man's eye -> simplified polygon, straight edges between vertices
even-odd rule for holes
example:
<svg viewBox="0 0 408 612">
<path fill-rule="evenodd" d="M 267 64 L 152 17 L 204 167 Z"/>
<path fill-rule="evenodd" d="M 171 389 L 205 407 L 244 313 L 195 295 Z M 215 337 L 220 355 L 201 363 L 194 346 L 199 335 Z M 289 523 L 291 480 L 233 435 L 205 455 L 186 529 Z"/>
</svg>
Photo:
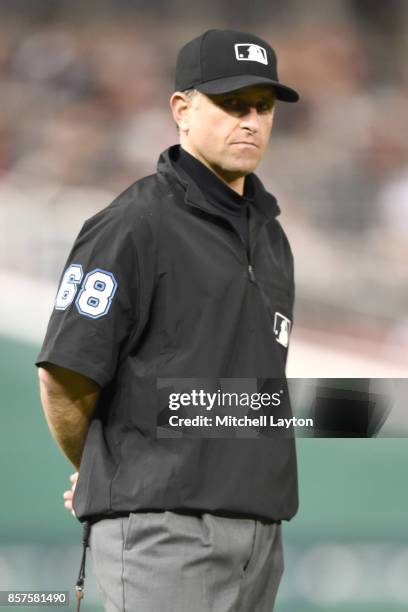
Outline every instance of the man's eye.
<svg viewBox="0 0 408 612">
<path fill-rule="evenodd" d="M 272 109 L 273 105 L 273 103 L 268 101 L 257 102 L 257 111 L 261 113 L 268 112 Z"/>
<path fill-rule="evenodd" d="M 252 105 L 252 104 L 246 101 L 239 98 L 227 98 L 220 101 L 219 104 L 221 107 L 227 111 L 242 113 L 247 113 Z M 274 105 L 273 101 L 267 100 L 262 100 L 257 102 L 253 105 L 256 107 L 258 113 L 265 113 L 270 112 Z"/>
<path fill-rule="evenodd" d="M 231 98 L 222 101 L 222 106 L 228 110 L 239 110 L 241 109 L 243 105 L 242 105 L 241 101 L 235 98 Z"/>
</svg>

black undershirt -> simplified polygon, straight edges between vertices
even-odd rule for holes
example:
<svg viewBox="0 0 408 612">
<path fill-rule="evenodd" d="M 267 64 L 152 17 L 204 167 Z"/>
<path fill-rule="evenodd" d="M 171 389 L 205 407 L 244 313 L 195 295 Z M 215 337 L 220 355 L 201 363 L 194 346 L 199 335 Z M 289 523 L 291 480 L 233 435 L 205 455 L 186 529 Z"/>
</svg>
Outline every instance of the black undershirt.
<svg viewBox="0 0 408 612">
<path fill-rule="evenodd" d="M 248 226 L 249 206 L 253 202 L 254 192 L 252 182 L 249 175 L 245 178 L 244 191 L 244 195 L 242 196 L 232 189 L 206 166 L 196 158 L 180 147 L 179 150 L 179 156 L 176 162 L 195 182 L 209 203 L 231 223 L 242 239 L 248 252 L 249 248 L 249 230 Z"/>
</svg>

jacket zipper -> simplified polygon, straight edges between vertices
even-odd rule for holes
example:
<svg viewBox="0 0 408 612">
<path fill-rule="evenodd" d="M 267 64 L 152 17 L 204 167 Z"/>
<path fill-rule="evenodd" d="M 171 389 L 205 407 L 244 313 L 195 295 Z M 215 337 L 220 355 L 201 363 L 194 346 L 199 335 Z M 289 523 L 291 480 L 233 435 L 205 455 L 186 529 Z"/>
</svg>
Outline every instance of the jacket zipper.
<svg viewBox="0 0 408 612">
<path fill-rule="evenodd" d="M 244 248 L 245 258 L 246 258 L 248 275 L 251 282 L 257 285 L 257 282 L 253 266 L 251 262 L 250 250 L 250 246 L 248 248 L 241 236 L 236 229 L 233 224 L 226 220 L 232 229 L 235 234 L 239 239 Z"/>
<path fill-rule="evenodd" d="M 239 238 L 241 243 L 243 244 L 246 257 L 248 273 L 250 281 L 255 284 L 257 284 L 253 266 L 251 262 L 250 249 L 250 245 L 248 245 L 248 248 L 241 236 L 237 231 L 234 226 L 230 223 L 230 225 L 235 233 Z"/>
<path fill-rule="evenodd" d="M 248 264 L 248 268 L 249 276 L 251 281 L 256 284 L 256 278 L 253 270 L 253 266 L 249 263 Z"/>
<path fill-rule="evenodd" d="M 247 267 L 249 278 L 252 283 L 257 284 L 257 281 L 255 275 L 253 266 L 251 262 L 250 252 L 250 248 L 247 248 L 247 246 L 241 236 L 237 231 L 235 227 L 227 220 L 226 220 L 232 229 L 234 233 L 238 236 L 239 240 L 243 246 L 247 263 Z"/>
<path fill-rule="evenodd" d="M 241 236 L 238 232 L 233 224 L 228 221 L 224 216 L 216 213 L 216 212 L 209 213 L 213 216 L 220 218 L 229 225 L 233 232 L 238 238 L 240 242 L 243 246 L 247 263 L 247 269 L 249 278 L 252 283 L 257 284 L 257 281 L 255 275 L 253 266 L 251 262 L 250 254 L 250 250 L 246 245 Z M 193 202 L 189 201 L 188 203 L 192 204 L 195 207 L 202 209 L 202 207 Z M 208 213 L 209 212 L 207 209 L 203 209 Z"/>
</svg>

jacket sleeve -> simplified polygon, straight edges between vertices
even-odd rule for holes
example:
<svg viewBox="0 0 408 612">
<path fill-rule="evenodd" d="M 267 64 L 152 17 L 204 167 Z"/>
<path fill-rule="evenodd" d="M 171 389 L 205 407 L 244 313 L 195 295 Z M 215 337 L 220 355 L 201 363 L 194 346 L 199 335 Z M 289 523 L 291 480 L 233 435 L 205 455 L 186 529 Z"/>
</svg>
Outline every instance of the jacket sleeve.
<svg viewBox="0 0 408 612">
<path fill-rule="evenodd" d="M 43 344 L 35 364 L 40 367 L 45 361 L 71 369 L 92 379 L 103 388 L 112 378 L 116 369 L 121 349 L 137 321 L 139 312 L 139 273 L 138 256 L 131 224 L 120 207 L 107 207 L 85 222 L 73 246 L 62 272 L 51 315 Z"/>
</svg>

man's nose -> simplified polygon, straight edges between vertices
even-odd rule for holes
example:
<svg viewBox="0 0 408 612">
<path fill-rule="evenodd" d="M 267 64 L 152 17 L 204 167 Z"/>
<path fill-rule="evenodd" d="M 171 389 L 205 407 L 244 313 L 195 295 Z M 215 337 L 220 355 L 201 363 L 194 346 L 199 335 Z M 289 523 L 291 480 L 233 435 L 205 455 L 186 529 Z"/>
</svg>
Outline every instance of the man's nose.
<svg viewBox="0 0 408 612">
<path fill-rule="evenodd" d="M 249 107 L 246 111 L 241 117 L 241 127 L 250 129 L 252 131 L 257 131 L 259 128 L 259 115 L 258 111 L 256 107 Z"/>
</svg>

